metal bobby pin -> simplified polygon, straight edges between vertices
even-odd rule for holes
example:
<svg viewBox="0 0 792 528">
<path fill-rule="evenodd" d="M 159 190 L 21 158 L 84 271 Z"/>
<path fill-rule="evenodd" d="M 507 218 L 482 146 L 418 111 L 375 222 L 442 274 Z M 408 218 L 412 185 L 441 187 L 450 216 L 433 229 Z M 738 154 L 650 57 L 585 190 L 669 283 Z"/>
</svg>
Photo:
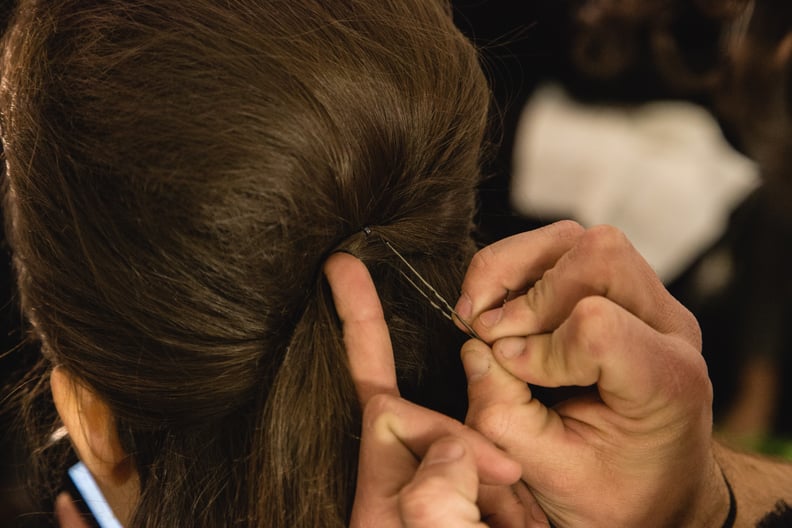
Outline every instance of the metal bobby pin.
<svg viewBox="0 0 792 528">
<path fill-rule="evenodd" d="M 383 242 L 388 249 L 396 255 L 411 273 L 417 282 L 401 269 L 398 270 L 401 275 L 423 296 L 427 299 L 431 306 L 438 310 L 443 316 L 452 321 L 457 320 L 464 326 L 469 336 L 482 341 L 484 341 L 477 333 L 470 324 L 461 317 L 446 300 L 406 259 L 388 240 L 377 234 L 379 239 Z M 372 234 L 372 230 L 368 227 L 364 227 L 363 230 L 368 237 Z"/>
</svg>

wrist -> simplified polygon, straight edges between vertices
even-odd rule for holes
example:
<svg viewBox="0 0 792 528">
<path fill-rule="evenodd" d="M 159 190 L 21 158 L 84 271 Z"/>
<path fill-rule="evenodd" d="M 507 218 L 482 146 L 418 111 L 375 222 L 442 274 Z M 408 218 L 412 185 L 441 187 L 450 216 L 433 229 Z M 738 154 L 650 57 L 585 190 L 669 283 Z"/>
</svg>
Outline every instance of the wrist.
<svg viewBox="0 0 792 528">
<path fill-rule="evenodd" d="M 710 459 L 707 465 L 707 470 L 703 473 L 698 488 L 698 492 L 693 494 L 687 505 L 687 512 L 681 516 L 685 520 L 679 525 L 694 527 L 733 528 L 736 517 L 736 502 L 726 475 L 721 468 L 714 456 L 710 453 Z"/>
<path fill-rule="evenodd" d="M 729 506 L 726 519 L 722 525 L 722 528 L 733 528 L 736 520 L 737 510 L 737 505 L 735 495 L 728 479 L 721 466 L 721 473 L 726 486 L 729 502 Z"/>
</svg>

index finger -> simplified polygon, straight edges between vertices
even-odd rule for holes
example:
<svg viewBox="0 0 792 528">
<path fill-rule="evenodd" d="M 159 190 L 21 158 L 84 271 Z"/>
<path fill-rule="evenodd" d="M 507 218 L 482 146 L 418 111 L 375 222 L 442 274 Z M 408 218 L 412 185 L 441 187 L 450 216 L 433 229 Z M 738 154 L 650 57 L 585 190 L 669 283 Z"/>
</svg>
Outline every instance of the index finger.
<svg viewBox="0 0 792 528">
<path fill-rule="evenodd" d="M 351 373 L 361 405 L 365 406 L 372 396 L 383 393 L 399 396 L 392 346 L 388 329 L 376 289 L 365 265 L 358 258 L 346 253 L 335 253 L 329 257 L 323 269 L 331 288 L 336 309 L 342 323 L 344 344 L 346 348 Z"/>
<path fill-rule="evenodd" d="M 62 492 L 57 496 L 55 506 L 55 514 L 59 528 L 89 528 L 89 525 L 83 519 L 81 514 L 75 505 L 70 495 L 66 492 Z"/>
<path fill-rule="evenodd" d="M 501 304 L 509 292 L 523 291 L 541 277 L 547 269 L 551 268 L 560 257 L 572 248 L 584 231 L 583 227 L 575 222 L 566 220 L 554 223 L 544 227 L 512 236 L 489 245 L 478 252 L 472 260 L 463 282 L 461 296 L 455 308 L 461 317 L 467 321 L 473 321 L 484 311 Z"/>
</svg>

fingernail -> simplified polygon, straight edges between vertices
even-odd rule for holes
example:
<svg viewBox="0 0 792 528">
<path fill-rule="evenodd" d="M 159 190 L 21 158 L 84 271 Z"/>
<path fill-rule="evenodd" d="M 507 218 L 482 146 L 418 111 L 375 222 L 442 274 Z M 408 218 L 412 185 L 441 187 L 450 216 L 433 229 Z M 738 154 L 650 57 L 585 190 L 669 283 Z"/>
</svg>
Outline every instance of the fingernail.
<svg viewBox="0 0 792 528">
<path fill-rule="evenodd" d="M 498 308 L 485 312 L 480 315 L 479 319 L 482 324 L 487 327 L 492 327 L 496 325 L 502 319 L 503 315 L 503 308 Z"/>
<path fill-rule="evenodd" d="M 525 338 L 505 338 L 496 343 L 495 349 L 503 358 L 509 359 L 517 357 L 525 351 Z"/>
<path fill-rule="evenodd" d="M 472 302 L 466 293 L 463 292 L 460 297 L 455 307 L 456 313 L 463 319 L 467 320 L 471 317 L 472 313 Z"/>
<path fill-rule="evenodd" d="M 446 463 L 455 461 L 461 459 L 465 452 L 464 446 L 458 440 L 449 440 L 445 441 L 439 441 L 432 445 L 423 461 L 426 466 L 442 463 Z"/>
<path fill-rule="evenodd" d="M 474 381 L 484 376 L 489 371 L 490 365 L 490 361 L 489 356 L 471 347 L 462 354 L 462 361 L 469 382 Z"/>
</svg>

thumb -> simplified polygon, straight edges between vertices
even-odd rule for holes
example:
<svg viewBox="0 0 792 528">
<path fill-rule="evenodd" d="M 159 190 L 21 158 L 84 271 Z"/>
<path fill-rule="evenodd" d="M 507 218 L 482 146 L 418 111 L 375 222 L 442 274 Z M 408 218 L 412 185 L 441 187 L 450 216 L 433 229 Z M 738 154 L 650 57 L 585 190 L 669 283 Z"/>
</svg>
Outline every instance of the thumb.
<svg viewBox="0 0 792 528">
<path fill-rule="evenodd" d="M 546 406 L 533 396 L 528 385 L 503 368 L 494 357 L 489 346 L 477 340 L 470 340 L 463 347 L 461 353 L 468 380 L 469 405 L 465 423 L 504 450 L 522 466 L 523 478 L 530 482 L 537 469 L 552 466 L 553 461 L 567 466 L 570 461 L 564 459 L 563 449 L 568 440 L 563 420 L 555 410 Z"/>
<path fill-rule="evenodd" d="M 548 426 L 554 426 L 556 416 L 538 400 L 534 398 L 528 385 L 503 368 L 494 357 L 491 349 L 487 344 L 477 340 L 470 340 L 462 347 L 461 356 L 468 380 L 468 391 L 469 403 L 466 424 L 481 432 L 487 438 L 508 451 L 512 448 L 510 440 L 514 440 L 519 445 L 526 441 L 525 433 L 534 436 L 546 433 Z M 519 424 L 510 419 L 505 419 L 502 412 L 514 412 L 518 410 L 521 419 Z M 519 425 L 519 433 L 512 430 Z"/>
</svg>

